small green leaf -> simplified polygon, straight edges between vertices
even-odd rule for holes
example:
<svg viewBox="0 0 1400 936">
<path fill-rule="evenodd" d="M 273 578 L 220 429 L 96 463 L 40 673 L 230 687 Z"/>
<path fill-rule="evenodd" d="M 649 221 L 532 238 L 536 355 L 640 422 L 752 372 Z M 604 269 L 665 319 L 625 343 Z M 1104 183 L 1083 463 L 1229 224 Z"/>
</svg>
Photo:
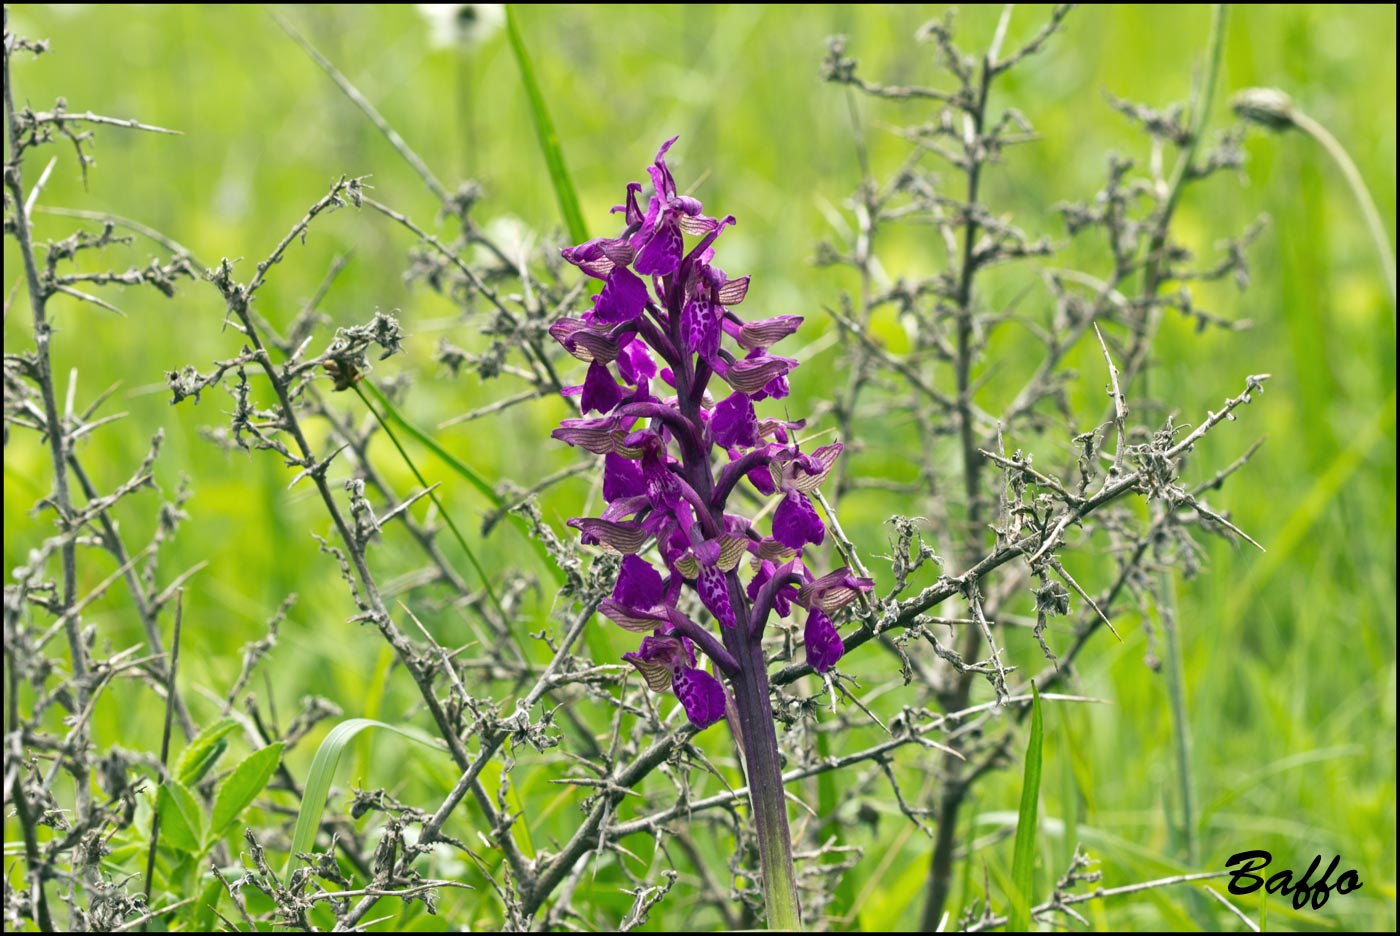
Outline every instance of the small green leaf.
<svg viewBox="0 0 1400 936">
<path fill-rule="evenodd" d="M 208 875 L 209 879 L 200 895 L 197 905 L 189 915 L 191 919 L 191 925 L 190 930 L 196 932 L 215 932 L 215 916 L 219 902 L 226 890 L 218 878 Z"/>
<path fill-rule="evenodd" d="M 160 822 L 160 834 L 162 843 L 184 852 L 195 852 L 200 849 L 203 836 L 203 819 L 198 803 L 187 787 L 172 778 L 160 786 L 157 796 L 157 811 Z"/>
<path fill-rule="evenodd" d="M 236 820 L 268 783 L 279 764 L 283 746 L 281 741 L 260 749 L 238 764 L 220 786 L 215 802 L 211 826 L 212 837 L 219 837 Z"/>
<path fill-rule="evenodd" d="M 529 101 L 531 114 L 558 203 L 570 235 L 575 243 L 581 243 L 589 239 L 576 194 L 566 168 L 558 138 L 520 32 L 512 5 L 506 5 L 506 23 L 510 41 L 518 64 Z"/>
<path fill-rule="evenodd" d="M 113 867 L 124 867 L 131 863 L 144 858 L 149 846 L 149 839 L 145 842 L 131 841 L 112 847 L 110 851 L 103 860 Z"/>
<path fill-rule="evenodd" d="M 440 751 L 441 747 L 435 739 L 415 729 L 392 725 L 371 719 L 353 718 L 342 722 L 331 729 L 317 750 L 307 777 L 287 864 L 289 875 L 297 854 L 311 852 L 341 754 L 357 734 L 368 728 L 385 728 L 411 740 Z"/>
<path fill-rule="evenodd" d="M 1034 891 L 1034 866 L 1036 854 L 1036 835 L 1038 820 L 1038 804 L 1042 767 L 1043 728 L 1041 706 L 1037 688 L 1032 681 L 1033 702 L 1030 734 L 1024 769 L 1024 776 L 1013 855 L 1011 905 L 1007 932 L 1027 932 L 1031 924 L 1031 902 Z"/>
<path fill-rule="evenodd" d="M 225 718 L 205 728 L 186 746 L 177 763 L 176 776 L 180 783 L 190 787 L 199 782 L 227 748 L 225 737 L 238 727 L 238 722 L 232 718 Z"/>
</svg>

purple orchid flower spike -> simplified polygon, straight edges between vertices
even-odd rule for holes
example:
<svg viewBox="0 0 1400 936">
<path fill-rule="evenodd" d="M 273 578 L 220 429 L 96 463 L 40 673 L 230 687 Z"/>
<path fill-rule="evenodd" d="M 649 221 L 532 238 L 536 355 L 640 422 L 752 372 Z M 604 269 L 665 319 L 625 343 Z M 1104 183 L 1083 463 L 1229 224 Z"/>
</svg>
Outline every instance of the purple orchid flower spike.
<svg viewBox="0 0 1400 936">
<path fill-rule="evenodd" d="M 626 223 L 619 236 L 598 238 L 562 251 L 565 259 L 604 284 L 587 312 L 555 322 L 548 332 L 573 356 L 588 365 L 584 382 L 565 391 L 579 395 L 583 416 L 563 420 L 553 437 L 604 457 L 603 516 L 569 520 L 586 542 L 623 557 L 614 592 L 598 606 L 601 614 L 627 631 L 644 635 L 638 650 L 624 654 L 653 691 L 673 693 L 697 731 L 729 716 L 749 775 L 770 925 L 791 929 L 800 924 L 782 784 L 762 640 L 770 616 L 807 612 L 803 635 L 805 662 L 822 675 L 838 665 L 845 648 L 832 617 L 873 584 L 842 569 L 816 578 L 802 561 L 804 548 L 824 542 L 826 528 L 809 498 L 830 472 L 842 450 L 839 442 L 803 453 L 791 435 L 804 422 L 761 416 L 755 404 L 788 396 L 788 375 L 798 363 L 771 350 L 801 326 L 801 316 L 782 315 L 745 322 L 733 311 L 749 294 L 749 276 L 732 277 L 714 264 L 716 241 L 736 219 L 708 217 L 697 199 L 680 194 L 666 158 L 676 138 L 663 143 L 648 171 L 653 191 L 641 209 L 642 185 L 630 183 L 618 212 Z M 744 514 L 726 510 L 739 484 L 780 499 L 766 533 Z M 713 621 L 693 621 L 677 605 L 688 587 Z"/>
</svg>

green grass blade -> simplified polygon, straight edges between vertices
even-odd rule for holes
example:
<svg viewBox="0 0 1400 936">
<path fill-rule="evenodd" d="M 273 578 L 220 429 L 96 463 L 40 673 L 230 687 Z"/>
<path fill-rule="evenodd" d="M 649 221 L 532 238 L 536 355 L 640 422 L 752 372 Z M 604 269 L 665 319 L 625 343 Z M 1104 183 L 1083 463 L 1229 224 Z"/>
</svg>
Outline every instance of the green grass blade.
<svg viewBox="0 0 1400 936">
<path fill-rule="evenodd" d="M 384 697 L 390 671 L 397 659 L 393 649 L 388 643 L 383 643 L 381 648 L 361 702 L 361 717 L 377 720 L 382 712 Z M 367 735 L 359 738 L 355 754 L 355 768 L 357 776 L 365 776 L 370 768 L 372 752 L 370 739 Z"/>
<path fill-rule="evenodd" d="M 338 763 L 344 750 L 361 731 L 370 728 L 384 728 L 436 750 L 443 750 L 435 739 L 415 729 L 393 725 L 370 719 L 354 718 L 341 722 L 330 731 L 317 750 L 307 777 L 285 873 L 289 875 L 297 854 L 309 852 L 313 846 Z"/>
<path fill-rule="evenodd" d="M 504 502 L 493 486 L 471 467 L 463 463 L 444 449 L 429 436 L 407 421 L 382 391 L 369 380 L 365 379 L 356 383 L 354 388 L 367 387 L 376 401 L 399 426 L 414 439 L 427 447 L 474 487 L 496 507 L 501 507 Z"/>
<path fill-rule="evenodd" d="M 515 18 L 513 5 L 506 5 L 506 23 L 511 45 L 521 72 L 522 79 L 529 101 L 531 115 L 564 221 L 571 237 L 576 244 L 588 240 L 588 235 L 576 194 L 566 168 L 561 147 Z"/>
<path fill-rule="evenodd" d="M 1013 853 L 1011 906 L 1007 932 L 1029 932 L 1031 921 L 1031 901 L 1033 896 L 1039 792 L 1042 768 L 1043 727 L 1041 705 L 1037 689 L 1032 681 L 1033 702 L 1030 735 L 1025 762 L 1023 786 Z"/>
<path fill-rule="evenodd" d="M 357 389 L 362 386 L 367 388 L 384 410 L 385 414 L 408 435 L 428 449 L 487 498 L 492 505 L 499 509 L 505 506 L 505 501 L 479 473 L 462 462 L 441 446 L 427 434 L 407 421 L 380 390 L 370 380 L 363 380 L 355 385 Z M 517 514 L 509 513 L 505 516 L 521 533 L 539 557 L 544 567 L 558 586 L 565 583 L 564 573 L 553 562 L 544 546 L 531 535 L 529 524 Z"/>
<path fill-rule="evenodd" d="M 428 496 L 437 507 L 479 578 L 487 596 L 500 615 L 503 622 L 507 620 L 507 616 L 501 603 L 490 583 L 490 579 L 450 514 L 446 510 L 429 484 L 410 457 L 387 421 L 364 395 L 359 386 L 354 386 L 357 394 L 379 423 L 405 463 L 418 481 L 428 492 Z M 390 405 L 384 397 L 386 408 Z"/>
<path fill-rule="evenodd" d="M 280 762 L 283 746 L 281 741 L 260 749 L 239 763 L 222 783 L 215 801 L 210 828 L 210 841 L 217 840 L 239 817 L 268 783 Z"/>
</svg>

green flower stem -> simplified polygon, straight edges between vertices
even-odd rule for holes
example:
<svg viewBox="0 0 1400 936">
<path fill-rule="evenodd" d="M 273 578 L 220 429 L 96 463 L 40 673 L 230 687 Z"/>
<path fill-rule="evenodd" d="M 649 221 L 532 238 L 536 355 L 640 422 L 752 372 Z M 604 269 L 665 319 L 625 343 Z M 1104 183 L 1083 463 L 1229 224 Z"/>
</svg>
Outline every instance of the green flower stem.
<svg viewBox="0 0 1400 936">
<path fill-rule="evenodd" d="M 758 838 L 762 886 L 769 930 L 800 931 L 802 927 L 791 847 L 791 841 L 775 725 L 769 702 L 769 684 L 761 644 L 752 642 L 748 653 L 741 658 L 741 674 L 734 684 L 747 768 L 749 793 Z"/>
<path fill-rule="evenodd" d="M 1364 216 L 1374 243 L 1379 253 L 1393 312 L 1396 307 L 1396 276 L 1395 261 L 1383 221 L 1375 203 L 1358 169 L 1343 146 L 1319 123 L 1295 108 L 1291 114 L 1293 124 L 1320 144 L 1341 170 Z"/>
<path fill-rule="evenodd" d="M 1197 151 L 1208 120 L 1223 57 L 1224 37 L 1228 16 L 1228 4 L 1215 4 L 1212 12 L 1211 31 L 1208 39 L 1205 76 L 1194 110 L 1190 137 L 1183 151 L 1179 156 L 1169 183 L 1168 200 L 1163 212 L 1164 219 L 1171 219 L 1188 177 L 1188 173 Z M 1167 231 L 1165 223 L 1161 231 Z"/>
<path fill-rule="evenodd" d="M 1158 574 L 1159 612 L 1165 634 L 1169 699 L 1172 715 L 1178 789 L 1181 802 L 1181 829 L 1188 863 L 1194 864 L 1196 859 L 1196 816 L 1189 725 L 1184 679 L 1184 664 L 1175 613 L 1174 580 L 1169 572 L 1163 571 Z M 1228 4 L 1215 4 L 1207 48 L 1205 77 L 1194 105 L 1190 139 L 1177 161 L 1170 181 L 1167 202 L 1163 210 L 1161 226 L 1149 252 L 1150 257 L 1144 284 L 1147 295 L 1155 297 L 1162 284 L 1160 261 L 1173 215 L 1207 124 L 1221 66 L 1228 13 Z"/>
</svg>

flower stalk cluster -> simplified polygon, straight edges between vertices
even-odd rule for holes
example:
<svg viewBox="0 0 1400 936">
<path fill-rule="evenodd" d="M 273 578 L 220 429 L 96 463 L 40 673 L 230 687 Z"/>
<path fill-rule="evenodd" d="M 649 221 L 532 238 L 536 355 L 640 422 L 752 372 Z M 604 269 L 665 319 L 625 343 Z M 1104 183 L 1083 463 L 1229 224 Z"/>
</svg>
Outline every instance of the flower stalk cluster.
<svg viewBox="0 0 1400 936">
<path fill-rule="evenodd" d="M 583 383 L 564 392 L 579 395 L 583 416 L 564 420 L 553 437 L 604 456 L 603 494 L 608 505 L 601 516 L 571 519 L 585 542 L 624 556 L 615 589 L 598 610 L 619 626 L 644 636 L 638 649 L 624 655 L 654 691 L 674 693 L 697 730 L 728 716 L 748 772 L 770 925 L 787 929 L 799 923 L 785 803 L 762 641 L 770 617 L 806 610 L 803 646 L 811 668 L 825 674 L 845 650 L 831 616 L 873 585 L 842 568 L 818 577 L 803 564 L 804 547 L 822 544 L 826 530 L 809 497 L 829 474 L 843 449 L 839 441 L 804 453 L 794 437 L 805 421 L 760 417 L 754 404 L 789 395 L 787 376 L 798 363 L 770 349 L 797 330 L 803 319 L 793 314 L 746 322 L 731 310 L 747 296 L 749 277 L 731 277 L 713 263 L 715 240 L 736 219 L 707 217 L 699 200 L 679 194 L 665 158 L 675 138 L 664 143 L 648 171 L 654 188 L 643 212 L 640 183 L 629 183 L 624 204 L 614 209 L 626 222 L 621 236 L 591 240 L 563 251 L 564 258 L 603 283 L 590 311 L 554 322 L 550 335 L 589 368 Z M 730 506 L 741 484 L 779 500 L 767 531 Z M 709 627 L 688 613 L 682 598 L 688 588 L 715 623 Z M 654 546 L 661 568 L 642 555 Z"/>
</svg>

